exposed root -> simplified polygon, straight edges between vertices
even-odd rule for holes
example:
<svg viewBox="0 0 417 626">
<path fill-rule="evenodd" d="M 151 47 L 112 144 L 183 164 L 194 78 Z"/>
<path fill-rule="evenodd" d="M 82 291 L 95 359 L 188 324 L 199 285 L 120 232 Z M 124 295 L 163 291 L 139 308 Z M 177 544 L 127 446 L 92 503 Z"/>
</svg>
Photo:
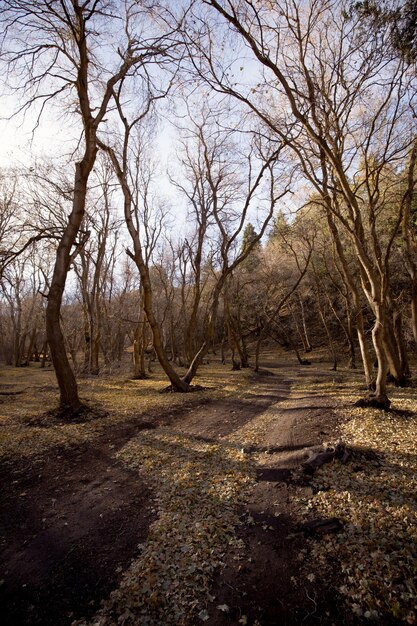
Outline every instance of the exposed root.
<svg viewBox="0 0 417 626">
<path fill-rule="evenodd" d="M 342 443 L 334 444 L 334 445 L 330 444 L 324 445 L 319 447 L 315 446 L 308 450 L 307 451 L 309 457 L 302 465 L 304 472 L 312 475 L 319 467 L 336 459 L 340 460 L 344 464 L 350 459 L 350 453 Z"/>
<path fill-rule="evenodd" d="M 359 399 L 358 401 L 354 403 L 354 407 L 365 408 L 375 408 L 386 411 L 390 410 L 391 402 L 387 396 L 377 396 L 373 394 L 370 394 L 364 398 Z"/>
<path fill-rule="evenodd" d="M 317 519 L 310 521 L 304 523 L 300 525 L 300 530 L 301 530 L 308 535 L 313 536 L 320 536 L 325 534 L 334 533 L 338 532 L 343 529 L 343 524 L 340 519 L 334 517 L 327 519 Z"/>
<path fill-rule="evenodd" d="M 189 385 L 188 389 L 185 391 L 180 390 L 173 387 L 173 385 L 169 385 L 169 386 L 162 389 L 159 393 L 188 393 L 198 391 L 203 391 L 207 389 L 207 387 L 204 387 L 200 385 Z"/>
<path fill-rule="evenodd" d="M 30 425 L 35 425 L 35 421 L 37 426 L 43 426 L 47 427 L 58 422 L 69 424 L 70 423 L 84 423 L 99 419 L 102 419 L 108 416 L 108 412 L 96 407 L 92 407 L 86 404 L 82 404 L 77 410 L 69 406 L 61 406 L 55 409 L 48 411 L 34 420 L 30 421 Z"/>
</svg>

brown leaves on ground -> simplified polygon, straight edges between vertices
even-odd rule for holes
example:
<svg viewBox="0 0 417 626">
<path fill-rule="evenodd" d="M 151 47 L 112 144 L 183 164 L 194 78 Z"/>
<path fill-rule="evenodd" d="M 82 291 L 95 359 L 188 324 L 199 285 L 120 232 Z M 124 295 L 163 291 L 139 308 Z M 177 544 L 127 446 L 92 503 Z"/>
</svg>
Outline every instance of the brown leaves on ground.
<svg viewBox="0 0 417 626">
<path fill-rule="evenodd" d="M 247 386 L 247 377 L 241 372 L 224 372 L 215 367 L 206 367 L 198 380 L 205 389 L 191 394 L 163 394 L 159 393 L 166 385 L 166 380 L 160 372 L 153 374 L 152 379 L 138 381 L 127 379 L 121 375 L 84 378 L 79 380 L 81 400 L 93 409 L 82 419 L 54 419 L 58 395 L 54 371 L 33 366 L 29 368 L 3 368 L 0 372 L 0 400 L 0 459 L 30 457 L 42 454 L 52 447 L 78 445 L 91 440 L 115 426 L 134 420 L 152 420 L 159 421 L 184 408 L 190 408 L 214 397 L 219 398 L 229 397 Z"/>
<path fill-rule="evenodd" d="M 342 418 L 341 437 L 353 454 L 346 466 L 336 460 L 318 470 L 310 480 L 311 489 L 301 489 L 296 507 L 300 522 L 314 518 L 336 518 L 344 524 L 340 532 L 307 540 L 299 559 L 303 562 L 303 573 L 294 577 L 294 583 L 311 585 L 324 575 L 344 603 L 347 623 L 416 623 L 417 602 L 415 581 L 417 532 L 416 524 L 417 462 L 417 389 L 396 390 L 392 395 L 393 411 L 388 413 L 374 409 L 352 408 L 361 391 L 348 372 L 341 372 L 330 384 L 313 370 L 293 382 L 293 394 L 312 390 L 332 396 Z M 274 413 L 267 410 L 216 441 L 203 439 L 166 423 L 155 430 L 141 430 L 115 453 L 115 459 L 142 475 L 153 487 L 156 518 L 138 557 L 125 572 L 121 583 L 91 622 L 96 626 L 115 624 L 153 626 L 160 624 L 175 626 L 204 623 L 217 603 L 210 592 L 213 573 L 221 569 L 229 554 L 239 554 L 241 559 L 250 558 L 236 536 L 238 506 L 244 504 L 248 487 L 254 484 L 258 458 L 245 453 L 246 448 L 258 445 L 272 425 Z M 215 367 L 205 369 L 198 382 L 208 389 L 188 395 L 156 393 L 164 386 L 161 378 L 144 381 L 129 381 L 113 378 L 89 379 L 81 382 L 81 393 L 90 403 L 103 409 L 99 418 L 80 423 L 42 423 L 46 411 L 52 408 L 56 397 L 51 372 L 26 371 L 22 374 L 7 370 L 0 375 L 0 387 L 7 393 L 0 398 L 0 456 L 4 458 L 32 457 L 60 445 L 71 446 L 91 440 L 110 428 L 141 416 L 151 424 L 182 409 L 206 402 L 210 398 L 232 397 L 248 388 L 248 378 L 244 372 L 227 372 Z M 226 605 L 222 604 L 216 609 L 224 613 Z M 294 478 L 300 477 L 301 471 L 294 471 Z"/>
<path fill-rule="evenodd" d="M 310 482 L 315 495 L 300 500 L 300 515 L 305 519 L 314 517 L 337 518 L 343 522 L 343 531 L 336 534 L 327 534 L 319 541 L 310 539 L 305 554 L 305 572 L 319 572 L 325 570 L 339 581 L 335 590 L 341 597 L 354 622 L 369 621 L 377 623 L 417 623 L 417 599 L 415 574 L 417 570 L 417 396 L 415 388 L 393 391 L 393 412 L 387 412 L 374 409 L 353 408 L 349 405 L 358 397 L 351 393 L 345 399 L 350 403 L 338 411 L 344 417 L 341 432 L 343 440 L 353 453 L 350 462 L 345 465 L 336 462 L 323 466 Z M 344 395 L 350 392 L 347 384 L 342 390 Z M 330 387 L 327 392 L 338 394 Z"/>
</svg>

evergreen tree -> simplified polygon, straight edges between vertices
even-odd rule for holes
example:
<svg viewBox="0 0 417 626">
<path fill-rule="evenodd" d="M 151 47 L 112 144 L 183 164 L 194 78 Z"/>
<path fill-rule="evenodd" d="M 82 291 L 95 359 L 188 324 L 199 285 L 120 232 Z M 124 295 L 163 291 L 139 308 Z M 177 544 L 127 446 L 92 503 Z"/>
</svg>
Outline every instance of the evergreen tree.
<svg viewBox="0 0 417 626">
<path fill-rule="evenodd" d="M 269 240 L 272 241 L 275 239 L 285 237 L 289 232 L 290 226 L 286 217 L 283 211 L 279 210 L 274 219 L 272 227 L 269 236 Z"/>
<path fill-rule="evenodd" d="M 253 225 L 249 222 L 246 226 L 243 233 L 241 249 L 241 254 L 245 253 L 248 247 L 254 240 L 258 235 Z M 252 254 L 260 249 L 260 243 L 258 242 L 255 246 Z"/>
</svg>

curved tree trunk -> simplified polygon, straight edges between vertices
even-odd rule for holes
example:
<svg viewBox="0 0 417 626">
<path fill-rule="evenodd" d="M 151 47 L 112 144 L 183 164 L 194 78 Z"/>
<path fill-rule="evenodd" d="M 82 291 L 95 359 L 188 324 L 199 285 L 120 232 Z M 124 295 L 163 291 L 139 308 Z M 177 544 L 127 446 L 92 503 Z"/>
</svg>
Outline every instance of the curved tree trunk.
<svg viewBox="0 0 417 626">
<path fill-rule="evenodd" d="M 305 334 L 305 333 L 301 331 L 300 326 L 291 303 L 289 303 L 289 309 L 291 313 L 292 319 L 299 338 L 303 345 L 303 349 L 306 354 L 312 350 L 311 346 L 312 345 L 308 343 L 308 338 Z"/>
<path fill-rule="evenodd" d="M 359 292 L 356 282 L 350 270 L 345 254 L 339 232 L 335 223 L 330 204 L 329 199 L 326 205 L 326 216 L 338 257 L 340 261 L 342 273 L 347 286 L 352 296 L 356 315 L 356 327 L 358 339 L 366 383 L 369 389 L 375 388 L 375 379 L 365 333 L 364 322 L 361 303 Z"/>
<path fill-rule="evenodd" d="M 171 364 L 165 350 L 161 330 L 157 319 L 154 312 L 152 286 L 149 273 L 149 269 L 145 261 L 139 234 L 132 217 L 133 209 L 132 195 L 127 180 L 126 161 L 126 152 L 124 156 L 124 161 L 122 165 L 119 161 L 113 149 L 100 142 L 101 147 L 108 153 L 113 164 L 115 172 L 121 187 L 124 198 L 124 212 L 126 224 L 133 244 L 133 253 L 128 251 L 129 255 L 135 263 L 138 269 L 140 275 L 143 293 L 143 306 L 153 337 L 153 346 L 160 364 L 169 379 L 174 391 L 185 392 L 189 391 L 189 382 L 179 376 Z M 125 138 L 125 147 L 129 138 L 128 131 Z"/>
<path fill-rule="evenodd" d="M 46 316 L 46 325 L 47 339 L 60 391 L 60 406 L 76 410 L 81 406 L 75 377 L 69 362 L 65 346 L 64 336 L 61 328 L 60 319 L 61 304 L 67 276 L 71 261 L 71 252 L 76 240 L 84 216 L 88 178 L 94 163 L 97 151 L 93 146 L 87 144 L 83 160 L 76 165 L 75 173 L 73 205 L 66 228 L 58 246 L 53 274 L 47 299 Z"/>
<path fill-rule="evenodd" d="M 218 281 L 213 291 L 212 302 L 206 318 L 205 328 L 206 327 L 205 339 L 190 365 L 183 379 L 188 384 L 190 384 L 196 374 L 197 371 L 214 338 L 220 295 L 223 289 L 227 276 L 223 275 Z"/>
<path fill-rule="evenodd" d="M 351 369 L 356 369 L 356 355 L 354 339 L 354 327 L 352 317 L 352 313 L 350 307 L 348 303 L 346 303 L 347 326 L 347 330 L 349 351 L 349 363 L 348 367 Z"/>
<path fill-rule="evenodd" d="M 383 327 L 384 320 L 382 312 L 378 312 L 376 317 L 374 326 L 372 332 L 372 337 L 378 365 L 378 370 L 375 385 L 375 392 L 374 401 L 382 408 L 389 408 L 390 404 L 387 394 L 387 380 L 388 366 L 384 349 L 383 334 L 384 334 Z"/>
<path fill-rule="evenodd" d="M 301 314 L 303 331 L 304 338 L 302 340 L 305 352 L 307 353 L 312 351 L 312 346 L 309 338 L 306 319 L 305 314 L 304 308 L 304 304 L 301 297 L 298 292 L 298 300 Z"/>
</svg>

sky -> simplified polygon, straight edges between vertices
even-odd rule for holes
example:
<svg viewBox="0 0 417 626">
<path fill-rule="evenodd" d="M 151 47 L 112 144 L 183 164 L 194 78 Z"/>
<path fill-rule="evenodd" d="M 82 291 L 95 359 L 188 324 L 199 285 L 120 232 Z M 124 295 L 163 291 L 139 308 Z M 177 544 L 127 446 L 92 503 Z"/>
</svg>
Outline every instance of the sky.
<svg viewBox="0 0 417 626">
<path fill-rule="evenodd" d="M 34 130 L 36 123 L 36 116 L 34 112 L 28 112 L 24 118 L 20 115 L 11 119 L 7 119 L 18 106 L 17 100 L 10 98 L 0 98 L 0 110 L 4 114 L 0 119 L 0 168 L 18 167 L 27 167 L 33 165 L 37 160 L 52 159 L 70 154 L 77 144 L 76 126 L 71 128 L 68 119 L 59 121 L 55 118 L 53 109 L 47 109 L 41 119 L 38 127 Z M 167 172 L 168 168 L 172 173 L 179 173 L 175 166 L 176 136 L 174 129 L 165 124 L 158 136 L 155 146 L 158 153 L 157 161 L 159 165 L 158 182 L 158 189 L 166 199 L 171 208 L 170 212 L 173 219 L 171 226 L 176 230 L 184 235 L 187 229 L 187 212 L 183 199 L 177 190 L 172 187 Z M 294 209 L 294 195 L 282 201 L 279 207 L 289 213 Z M 253 219 L 255 226 L 257 221 L 254 214 Z"/>
<path fill-rule="evenodd" d="M 13 113 L 17 111 L 20 103 L 16 97 L 4 96 L 0 98 L 0 167 L 13 167 L 21 165 L 27 166 L 37 158 L 44 156 L 53 157 L 57 155 L 62 155 L 75 147 L 75 132 L 68 125 L 56 119 L 51 109 L 46 110 L 37 128 L 37 116 L 35 111 L 28 111 L 25 116 L 21 113 L 13 117 Z"/>
<path fill-rule="evenodd" d="M 62 100 L 60 109 L 56 106 L 47 106 L 37 126 L 37 115 L 35 110 L 29 109 L 24 116 L 22 112 L 8 120 L 22 103 L 16 95 L 7 95 L 0 83 L 0 168 L 32 166 L 36 160 L 52 159 L 70 155 L 76 147 L 79 139 L 79 118 L 73 114 L 62 115 Z M 166 122 L 161 125 L 155 145 L 158 155 L 157 160 L 159 164 L 158 187 L 172 205 L 174 214 L 180 229 L 184 226 L 186 219 L 186 212 L 183 201 L 170 184 L 166 170 L 170 169 L 171 173 L 175 172 L 175 160 L 177 148 L 176 139 L 176 133 Z M 240 80 L 252 82 L 254 69 L 251 63 L 247 60 L 237 59 L 235 71 Z"/>
</svg>

